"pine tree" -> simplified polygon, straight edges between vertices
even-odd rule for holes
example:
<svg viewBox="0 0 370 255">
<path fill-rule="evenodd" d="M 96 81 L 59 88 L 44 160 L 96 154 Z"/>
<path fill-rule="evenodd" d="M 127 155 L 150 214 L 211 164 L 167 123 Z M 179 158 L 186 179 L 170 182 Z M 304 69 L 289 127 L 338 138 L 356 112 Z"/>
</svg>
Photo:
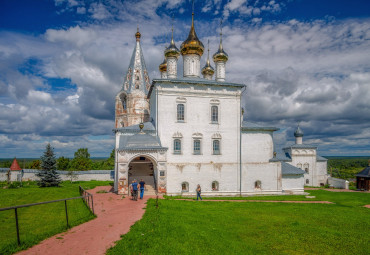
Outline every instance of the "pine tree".
<svg viewBox="0 0 370 255">
<path fill-rule="evenodd" d="M 56 171 L 57 162 L 54 153 L 53 149 L 50 144 L 47 144 L 46 149 L 43 156 L 41 158 L 41 166 L 42 170 L 36 175 L 41 178 L 40 179 L 37 184 L 41 187 L 50 187 L 57 186 L 61 183 L 61 179 Z"/>
</svg>

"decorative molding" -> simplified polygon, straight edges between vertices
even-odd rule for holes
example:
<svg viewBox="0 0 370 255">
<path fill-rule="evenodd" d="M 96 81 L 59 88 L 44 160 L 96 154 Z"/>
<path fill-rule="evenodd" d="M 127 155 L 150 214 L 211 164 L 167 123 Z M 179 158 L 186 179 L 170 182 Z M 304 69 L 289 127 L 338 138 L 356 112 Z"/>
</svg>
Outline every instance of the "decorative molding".
<svg viewBox="0 0 370 255">
<path fill-rule="evenodd" d="M 199 139 L 203 138 L 203 135 L 201 133 L 197 132 L 195 133 L 193 133 L 192 136 L 194 138 L 198 138 Z"/>
<path fill-rule="evenodd" d="M 175 132 L 172 137 L 175 138 L 182 138 L 183 137 L 181 133 L 179 132 Z"/>
<path fill-rule="evenodd" d="M 214 139 L 221 139 L 222 137 L 220 133 L 216 133 L 214 134 L 213 134 L 211 138 Z"/>
<path fill-rule="evenodd" d="M 187 101 L 188 100 L 184 97 L 177 97 L 176 100 L 177 103 L 186 103 Z"/>
</svg>

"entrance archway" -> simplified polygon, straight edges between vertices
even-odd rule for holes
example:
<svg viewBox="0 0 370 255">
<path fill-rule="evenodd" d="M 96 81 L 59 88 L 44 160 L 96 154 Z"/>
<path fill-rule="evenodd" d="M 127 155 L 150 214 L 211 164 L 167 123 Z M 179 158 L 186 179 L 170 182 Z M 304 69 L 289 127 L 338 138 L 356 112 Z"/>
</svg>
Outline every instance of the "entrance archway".
<svg viewBox="0 0 370 255">
<path fill-rule="evenodd" d="M 128 167 L 128 183 L 131 184 L 133 180 L 135 180 L 139 183 L 141 179 L 145 181 L 145 190 L 144 194 L 147 195 L 155 195 L 155 191 L 156 187 L 155 182 L 155 178 L 157 167 L 155 162 L 147 156 L 143 155 L 142 156 L 138 156 L 132 159 L 129 164 Z"/>
</svg>

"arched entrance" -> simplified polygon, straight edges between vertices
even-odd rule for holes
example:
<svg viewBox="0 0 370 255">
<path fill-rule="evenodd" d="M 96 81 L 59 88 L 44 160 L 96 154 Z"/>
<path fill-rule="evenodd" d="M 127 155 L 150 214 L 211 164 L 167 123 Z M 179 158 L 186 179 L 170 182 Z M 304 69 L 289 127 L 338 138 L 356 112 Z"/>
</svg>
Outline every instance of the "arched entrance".
<svg viewBox="0 0 370 255">
<path fill-rule="evenodd" d="M 155 161 L 149 158 L 148 156 L 142 155 L 143 156 L 138 156 L 132 159 L 129 164 L 128 167 L 128 184 L 131 184 L 133 180 L 135 180 L 139 183 L 141 179 L 145 181 L 145 190 L 144 194 L 147 195 L 155 195 L 156 185 L 156 175 L 157 167 Z"/>
</svg>

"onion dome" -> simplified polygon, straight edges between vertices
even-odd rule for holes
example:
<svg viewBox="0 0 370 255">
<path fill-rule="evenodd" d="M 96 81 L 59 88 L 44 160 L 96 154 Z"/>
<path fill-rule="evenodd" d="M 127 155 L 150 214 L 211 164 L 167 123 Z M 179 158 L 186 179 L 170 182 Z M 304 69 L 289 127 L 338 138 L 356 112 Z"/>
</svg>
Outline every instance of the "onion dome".
<svg viewBox="0 0 370 255">
<path fill-rule="evenodd" d="M 222 41 L 222 31 L 220 34 L 220 43 L 218 51 L 213 55 L 213 58 L 214 62 L 227 62 L 228 60 L 228 54 L 223 50 Z"/>
<path fill-rule="evenodd" d="M 298 124 L 296 131 L 295 129 L 294 136 L 297 137 L 303 137 L 304 133 L 303 132 L 300 128 Z"/>
<path fill-rule="evenodd" d="M 167 62 L 166 57 L 161 64 L 159 66 L 159 71 L 162 72 L 166 72 L 167 70 Z"/>
<path fill-rule="evenodd" d="M 214 68 L 211 66 L 209 58 L 209 40 L 208 43 L 208 54 L 206 64 L 202 69 L 202 73 L 204 76 L 208 75 L 212 76 L 214 73 Z"/>
<path fill-rule="evenodd" d="M 171 42 L 168 48 L 166 48 L 164 53 L 166 58 L 171 57 L 176 57 L 177 60 L 180 54 L 180 52 L 178 48 L 177 48 L 173 39 L 173 27 L 172 29 L 172 35 Z"/>
<path fill-rule="evenodd" d="M 202 56 L 204 51 L 204 47 L 202 43 L 198 38 L 195 31 L 194 26 L 194 13 L 192 13 L 192 23 L 190 31 L 187 39 L 182 43 L 180 48 L 181 52 L 182 55 L 195 54 Z"/>
<path fill-rule="evenodd" d="M 140 41 L 141 35 L 140 31 L 139 33 L 139 29 L 137 26 L 137 32 L 135 33 L 136 41 Z"/>
</svg>

